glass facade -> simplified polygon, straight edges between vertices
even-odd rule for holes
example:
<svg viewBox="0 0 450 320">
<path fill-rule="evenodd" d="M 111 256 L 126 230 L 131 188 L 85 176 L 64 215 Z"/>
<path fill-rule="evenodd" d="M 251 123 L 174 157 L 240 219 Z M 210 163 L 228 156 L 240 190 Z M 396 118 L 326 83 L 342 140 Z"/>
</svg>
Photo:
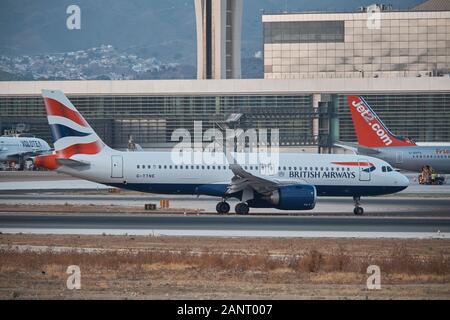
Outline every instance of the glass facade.
<svg viewBox="0 0 450 320">
<path fill-rule="evenodd" d="M 171 134 L 175 129 L 182 128 L 188 129 L 193 137 L 194 121 L 202 121 L 203 131 L 214 127 L 216 121 L 223 121 L 232 113 L 240 113 L 244 114 L 241 121 L 241 128 L 252 128 L 279 129 L 280 139 L 280 145 L 284 146 L 299 145 L 316 145 L 319 137 L 312 135 L 312 123 L 311 119 L 318 116 L 312 109 L 312 95 L 237 95 L 203 96 L 188 95 L 182 96 L 114 96 L 68 96 L 72 102 L 106 143 L 113 147 L 120 148 L 126 147 L 129 135 L 133 135 L 134 141 L 144 146 L 155 146 L 168 147 L 175 144 L 171 139 Z M 0 126 L 1 132 L 23 126 L 26 131 L 51 142 L 51 134 L 47 123 L 43 101 L 42 97 L 18 96 L 0 96 Z"/>
<path fill-rule="evenodd" d="M 264 74 L 266 79 L 293 78 L 340 78 L 363 77 L 401 77 L 438 76 L 450 73 L 450 11 L 438 12 L 382 12 L 379 27 L 368 27 L 367 13 L 333 14 L 335 13 L 268 15 L 263 16 L 264 34 Z"/>
<path fill-rule="evenodd" d="M 215 127 L 215 122 L 226 120 L 231 113 L 243 113 L 239 128 L 279 129 L 281 146 L 311 146 L 330 147 L 335 140 L 356 141 L 350 114 L 345 94 L 322 94 L 319 104 L 314 108 L 313 94 L 292 95 L 254 95 L 162 95 L 158 96 L 142 95 L 68 96 L 71 100 L 105 142 L 115 148 L 126 148 L 129 135 L 133 135 L 134 141 L 145 147 L 171 147 L 177 142 L 171 142 L 171 134 L 177 128 L 187 128 L 193 137 L 194 121 L 202 121 L 203 131 Z M 417 141 L 436 142 L 450 141 L 450 93 L 392 94 L 367 94 L 363 92 L 358 94 L 363 95 L 371 106 L 394 133 L 412 138 Z M 42 98 L 38 96 L 0 96 L 0 128 L 2 133 L 6 130 L 21 128 L 28 132 L 51 142 L 51 135 L 47 122 Z"/>
<path fill-rule="evenodd" d="M 301 21 L 299 22 L 269 22 L 264 24 L 264 43 L 269 43 L 273 44 L 306 42 L 344 42 L 344 21 Z"/>
</svg>

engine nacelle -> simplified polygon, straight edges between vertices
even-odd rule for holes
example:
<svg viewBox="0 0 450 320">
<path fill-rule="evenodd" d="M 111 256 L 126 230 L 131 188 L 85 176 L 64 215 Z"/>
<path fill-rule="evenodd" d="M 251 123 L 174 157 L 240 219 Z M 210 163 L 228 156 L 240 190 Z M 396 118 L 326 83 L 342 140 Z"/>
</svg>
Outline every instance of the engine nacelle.
<svg viewBox="0 0 450 320">
<path fill-rule="evenodd" d="M 273 205 L 278 209 L 285 210 L 310 210 L 315 207 L 316 199 L 317 195 L 315 186 L 309 185 L 297 184 L 299 185 L 292 185 L 281 187 L 277 190 L 273 192 L 271 196 L 262 198 Z"/>
</svg>

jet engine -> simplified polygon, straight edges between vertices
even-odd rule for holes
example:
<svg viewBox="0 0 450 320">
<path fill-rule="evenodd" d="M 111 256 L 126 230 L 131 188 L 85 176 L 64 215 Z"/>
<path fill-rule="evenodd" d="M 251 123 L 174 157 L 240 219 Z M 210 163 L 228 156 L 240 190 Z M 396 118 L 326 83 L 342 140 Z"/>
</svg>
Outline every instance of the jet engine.
<svg viewBox="0 0 450 320">
<path fill-rule="evenodd" d="M 299 185 L 292 185 L 280 187 L 279 189 L 274 191 L 270 196 L 263 197 L 262 199 L 270 203 L 276 208 L 283 210 L 312 210 L 315 206 L 317 194 L 315 186 L 309 185 L 297 184 Z"/>
</svg>

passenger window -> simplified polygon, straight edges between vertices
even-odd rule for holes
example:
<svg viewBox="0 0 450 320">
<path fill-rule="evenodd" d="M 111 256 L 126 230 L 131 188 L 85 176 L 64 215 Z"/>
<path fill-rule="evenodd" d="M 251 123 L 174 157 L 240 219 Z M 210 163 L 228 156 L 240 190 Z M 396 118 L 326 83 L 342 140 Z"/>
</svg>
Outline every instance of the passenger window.
<svg viewBox="0 0 450 320">
<path fill-rule="evenodd" d="M 210 166 L 207 166 L 208 171 L 210 168 Z"/>
<path fill-rule="evenodd" d="M 137 165 L 137 169 L 141 168 L 140 167 L 140 165 Z"/>
<path fill-rule="evenodd" d="M 164 165 L 164 169 L 167 169 L 167 167 L 168 166 Z"/>
</svg>

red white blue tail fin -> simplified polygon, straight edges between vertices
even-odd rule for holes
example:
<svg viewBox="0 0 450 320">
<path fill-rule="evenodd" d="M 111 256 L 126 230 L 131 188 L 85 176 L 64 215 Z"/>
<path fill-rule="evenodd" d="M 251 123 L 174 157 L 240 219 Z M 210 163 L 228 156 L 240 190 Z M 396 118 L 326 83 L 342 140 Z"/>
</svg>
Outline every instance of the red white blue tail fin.
<svg viewBox="0 0 450 320">
<path fill-rule="evenodd" d="M 47 116 L 48 122 L 50 126 L 53 138 L 55 150 L 60 156 L 67 158 L 75 154 L 95 154 L 101 151 L 105 145 L 92 128 L 65 95 L 62 91 L 56 90 L 42 90 Z"/>
<path fill-rule="evenodd" d="M 359 145 L 374 148 L 401 146 L 414 146 L 415 143 L 406 138 L 394 135 L 385 125 L 369 105 L 362 97 L 354 96 L 348 96 L 348 103 L 352 117 L 355 131 Z"/>
</svg>

